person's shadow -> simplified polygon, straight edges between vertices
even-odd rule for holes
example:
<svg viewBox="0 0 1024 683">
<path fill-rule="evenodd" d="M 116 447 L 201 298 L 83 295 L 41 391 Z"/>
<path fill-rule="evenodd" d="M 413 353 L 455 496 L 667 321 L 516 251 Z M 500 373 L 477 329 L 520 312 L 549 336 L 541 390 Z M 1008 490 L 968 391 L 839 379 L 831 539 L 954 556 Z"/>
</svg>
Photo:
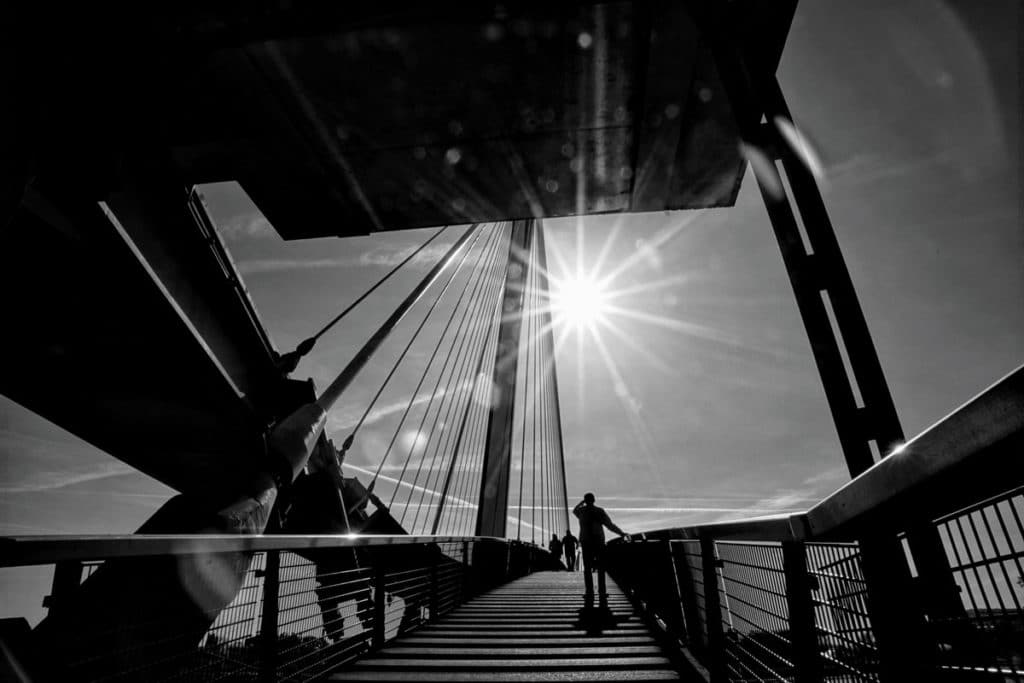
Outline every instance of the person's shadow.
<svg viewBox="0 0 1024 683">
<path fill-rule="evenodd" d="M 574 625 L 577 630 L 582 630 L 589 635 L 600 635 L 606 630 L 614 629 L 618 624 L 629 616 L 618 617 L 609 609 L 606 596 L 602 596 L 596 606 L 593 597 L 585 597 L 584 607 L 578 611 L 578 618 Z"/>
</svg>

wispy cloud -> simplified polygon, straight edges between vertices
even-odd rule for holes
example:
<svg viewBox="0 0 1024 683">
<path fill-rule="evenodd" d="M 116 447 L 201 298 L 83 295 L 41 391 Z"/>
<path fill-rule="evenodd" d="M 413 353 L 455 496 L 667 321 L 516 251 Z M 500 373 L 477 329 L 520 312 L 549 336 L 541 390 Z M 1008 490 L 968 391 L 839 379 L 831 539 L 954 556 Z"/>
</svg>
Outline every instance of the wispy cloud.
<svg viewBox="0 0 1024 683">
<path fill-rule="evenodd" d="M 328 432 L 335 432 L 350 429 L 358 423 L 361 412 L 353 410 L 344 410 L 329 416 L 327 424 Z M 404 411 L 409 404 L 409 398 L 404 399 L 371 410 L 362 426 L 369 426 L 387 417 Z M 412 401 L 413 407 L 429 402 L 433 394 L 421 394 Z M 442 396 L 444 391 L 438 391 L 438 397 Z"/>
<path fill-rule="evenodd" d="M 38 492 L 58 489 L 77 484 L 133 474 L 137 471 L 128 465 L 120 462 L 99 463 L 93 468 L 85 470 L 43 471 L 34 473 L 24 481 L 0 485 L 0 494 L 8 494 Z"/>
<path fill-rule="evenodd" d="M 321 258 L 282 258 L 248 259 L 237 261 L 237 268 L 244 275 L 254 275 L 288 271 L 365 267 L 384 268 L 392 268 L 398 265 L 420 245 L 375 246 L 359 254 L 341 257 Z M 426 270 L 438 262 L 450 250 L 451 244 L 440 243 L 431 245 L 415 256 L 405 267 L 420 270 Z"/>
<path fill-rule="evenodd" d="M 240 261 L 237 266 L 241 274 L 256 274 L 296 270 L 327 269 L 360 265 L 359 260 L 350 258 L 320 258 L 307 260 L 299 259 L 256 259 Z"/>
<path fill-rule="evenodd" d="M 358 264 L 364 266 L 370 266 L 393 267 L 399 264 L 419 247 L 418 245 L 397 246 L 381 246 L 365 252 L 358 257 Z M 452 245 L 448 242 L 430 245 L 410 260 L 408 266 L 428 267 L 433 266 L 445 255 Z"/>
</svg>

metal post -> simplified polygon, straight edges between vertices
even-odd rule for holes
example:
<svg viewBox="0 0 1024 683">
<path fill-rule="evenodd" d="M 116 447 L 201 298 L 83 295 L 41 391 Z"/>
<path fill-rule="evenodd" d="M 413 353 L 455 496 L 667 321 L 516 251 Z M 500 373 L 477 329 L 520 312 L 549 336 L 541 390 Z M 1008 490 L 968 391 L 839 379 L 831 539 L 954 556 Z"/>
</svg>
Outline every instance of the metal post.
<svg viewBox="0 0 1024 683">
<path fill-rule="evenodd" d="M 429 582 L 430 588 L 429 606 L 430 620 L 435 621 L 438 616 L 438 607 L 439 603 L 438 596 L 438 562 L 436 556 L 431 561 Z"/>
<path fill-rule="evenodd" d="M 51 593 L 43 599 L 43 607 L 48 609 L 51 616 L 57 611 L 62 610 L 67 601 L 79 588 L 81 584 L 83 569 L 82 563 L 78 561 L 62 561 L 55 564 Z"/>
<path fill-rule="evenodd" d="M 826 208 L 813 175 L 791 146 L 785 143 L 775 124 L 776 118 L 793 121 L 775 74 L 756 72 L 756 64 L 747 64 L 742 49 L 727 28 L 733 24 L 723 3 L 700 18 L 711 43 L 716 65 L 731 103 L 743 141 L 762 145 L 770 156 L 781 161 L 808 238 L 806 248 L 789 197 L 771 190 L 761 177 L 756 177 L 798 303 L 850 475 L 854 478 L 875 464 L 870 442 L 875 442 L 880 457 L 887 457 L 905 438 L 871 335 Z M 937 530 L 924 520 L 906 538 L 918 565 L 922 583 L 928 590 L 930 612 L 940 619 L 965 615 Z M 906 565 L 902 551 L 874 561 Z M 839 341 L 845 348 L 853 377 L 846 370 Z M 830 320 L 826 299 L 831 305 L 837 330 Z M 862 406 L 858 406 L 854 385 L 859 389 Z"/>
<path fill-rule="evenodd" d="M 266 552 L 265 567 L 263 571 L 263 590 L 260 634 L 261 648 L 261 678 L 265 681 L 273 681 L 277 679 L 278 630 L 280 571 L 280 551 L 272 550 Z"/>
<path fill-rule="evenodd" d="M 505 279 L 501 317 L 493 377 L 494 385 L 489 415 L 475 535 L 501 537 L 506 536 L 508 491 L 511 467 L 512 432 L 519 350 L 521 339 L 524 286 L 531 266 L 529 256 L 536 221 L 532 220 L 513 221 L 509 250 L 509 258 Z"/>
<path fill-rule="evenodd" d="M 374 569 L 374 618 L 373 627 L 372 644 L 375 649 L 383 646 L 385 642 L 385 592 L 386 576 L 383 566 L 378 565 Z"/>
<path fill-rule="evenodd" d="M 793 649 L 794 683 L 816 683 L 822 680 L 823 672 L 821 659 L 818 650 L 811 579 L 807 569 L 805 544 L 801 542 L 786 541 L 782 543 L 783 564 L 786 589 L 786 600 L 789 614 L 790 638 Z"/>
<path fill-rule="evenodd" d="M 680 603 L 684 630 L 680 635 L 690 646 L 702 650 L 704 646 L 701 635 L 701 620 L 697 608 L 694 589 L 694 582 L 690 566 L 685 556 L 683 543 L 670 541 L 669 546 Z"/>
<path fill-rule="evenodd" d="M 725 683 L 727 676 L 725 664 L 725 640 L 722 626 L 721 605 L 719 597 L 717 563 L 714 538 L 702 535 L 700 540 L 705 609 L 705 623 L 707 634 L 707 665 L 710 675 L 710 683 Z"/>
<path fill-rule="evenodd" d="M 880 663 L 880 680 L 884 683 L 895 683 L 900 681 L 927 680 L 933 670 L 935 649 L 929 641 L 928 625 L 918 605 L 900 541 L 893 534 L 859 539 L 861 554 L 861 566 L 867 587 L 867 599 L 872 627 L 877 643 Z"/>
<path fill-rule="evenodd" d="M 467 539 L 462 542 L 463 553 L 462 556 L 462 567 L 461 588 L 459 596 L 459 605 L 465 602 L 472 589 L 470 570 L 470 543 Z"/>
</svg>

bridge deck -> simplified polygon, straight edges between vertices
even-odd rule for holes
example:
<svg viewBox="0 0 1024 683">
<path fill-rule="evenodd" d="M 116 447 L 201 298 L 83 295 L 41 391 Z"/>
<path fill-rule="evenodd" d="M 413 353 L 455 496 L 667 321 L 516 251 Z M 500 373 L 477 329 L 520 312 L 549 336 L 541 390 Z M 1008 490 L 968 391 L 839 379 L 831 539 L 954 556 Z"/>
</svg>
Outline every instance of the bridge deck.
<svg viewBox="0 0 1024 683">
<path fill-rule="evenodd" d="M 606 611 L 598 605 L 586 608 L 583 596 L 583 577 L 582 573 L 538 572 L 503 586 L 472 600 L 436 622 L 396 640 L 382 650 L 329 677 L 333 681 L 513 681 L 655 681 L 680 680 L 679 674 L 622 591 L 608 578 L 609 597 Z"/>
</svg>

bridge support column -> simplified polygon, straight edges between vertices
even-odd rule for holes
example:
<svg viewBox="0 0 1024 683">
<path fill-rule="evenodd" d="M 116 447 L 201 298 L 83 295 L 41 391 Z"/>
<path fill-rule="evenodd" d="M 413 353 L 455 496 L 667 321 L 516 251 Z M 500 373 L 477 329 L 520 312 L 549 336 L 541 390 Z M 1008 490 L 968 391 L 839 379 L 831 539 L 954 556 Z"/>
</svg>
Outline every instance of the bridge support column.
<svg viewBox="0 0 1024 683">
<path fill-rule="evenodd" d="M 781 132 L 778 123 L 791 124 L 793 119 L 775 74 L 762 72 L 745 59 L 743 49 L 730 32 L 731 22 L 724 4 L 697 18 L 711 41 L 715 62 L 734 112 L 743 144 L 757 149 L 771 160 L 770 166 L 755 176 L 783 258 L 803 320 L 850 475 L 854 478 L 897 449 L 905 441 L 902 427 L 836 234 L 813 174 Z M 965 613 L 938 534 L 928 520 L 921 519 L 906 535 L 928 605 L 918 604 L 915 609 L 946 618 Z M 878 576 L 910 587 L 913 581 L 899 543 L 864 543 L 865 563 L 886 565 L 894 574 Z M 889 553 L 883 557 L 866 557 L 879 552 Z"/>
<path fill-rule="evenodd" d="M 493 376 L 492 400 L 489 415 L 475 535 L 501 537 L 506 536 L 515 391 L 521 335 L 525 285 L 531 266 L 529 256 L 536 224 L 534 220 L 513 221 L 509 250 L 509 257 L 505 277 L 502 310 Z"/>
</svg>

